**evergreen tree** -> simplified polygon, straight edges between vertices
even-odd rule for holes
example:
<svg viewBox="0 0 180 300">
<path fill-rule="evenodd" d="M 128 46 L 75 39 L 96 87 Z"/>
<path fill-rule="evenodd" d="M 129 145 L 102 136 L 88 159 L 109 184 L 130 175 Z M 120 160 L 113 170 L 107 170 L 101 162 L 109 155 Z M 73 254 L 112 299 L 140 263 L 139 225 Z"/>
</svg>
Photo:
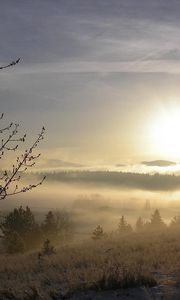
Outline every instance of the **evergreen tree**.
<svg viewBox="0 0 180 300">
<path fill-rule="evenodd" d="M 128 233 L 132 232 L 132 228 L 130 224 L 128 224 L 124 216 L 123 215 L 120 219 L 119 223 L 118 228 L 119 233 Z"/>
<path fill-rule="evenodd" d="M 18 209 L 16 208 L 6 216 L 4 220 L 1 224 L 1 228 L 4 234 L 7 232 L 15 231 L 19 233 L 20 235 L 24 235 L 27 231 L 32 230 L 34 230 L 37 225 L 35 221 L 35 220 L 34 216 L 29 207 L 26 207 L 26 209 L 23 209 L 23 207 L 21 205 Z"/>
<path fill-rule="evenodd" d="M 99 224 L 94 230 L 92 234 L 92 239 L 94 240 L 98 240 L 103 238 L 104 236 L 105 238 L 105 234 L 103 229 Z"/>
<path fill-rule="evenodd" d="M 143 230 L 144 228 L 144 223 L 141 217 L 139 217 L 136 222 L 136 230 L 139 231 Z"/>
<path fill-rule="evenodd" d="M 150 210 L 151 209 L 151 205 L 149 200 L 147 199 L 146 199 L 144 208 L 146 209 L 144 210 Z"/>
<path fill-rule="evenodd" d="M 37 223 L 36 222 L 33 214 L 29 207 L 28 208 L 27 206 L 25 210 L 21 205 L 18 209 L 16 208 L 6 216 L 2 222 L 0 223 L 0 227 L 3 233 L 4 237 L 6 241 L 6 246 L 8 243 L 8 239 L 12 240 L 17 234 L 18 238 L 22 240 L 26 249 L 28 249 L 41 243 L 41 234 L 40 229 Z"/>
<path fill-rule="evenodd" d="M 54 212 L 50 211 L 46 214 L 44 222 L 42 225 L 42 229 L 44 234 L 46 238 L 51 240 L 52 241 L 58 241 L 59 239 L 66 238 L 69 236 L 72 231 L 72 224 L 69 217 L 69 214 L 64 211 L 62 211 Z"/>
<path fill-rule="evenodd" d="M 173 219 L 172 219 L 170 224 L 170 228 L 173 228 L 180 229 L 180 215 L 173 217 Z"/>
<path fill-rule="evenodd" d="M 162 219 L 162 218 L 158 209 L 156 209 L 153 214 L 152 213 L 151 219 L 149 224 L 151 228 L 156 229 L 162 229 L 166 226 L 163 220 Z"/>
<path fill-rule="evenodd" d="M 50 211 L 46 214 L 44 223 L 43 227 L 44 231 L 48 234 L 52 234 L 51 233 L 56 231 L 57 229 L 57 224 L 54 213 L 51 211 Z"/>
<path fill-rule="evenodd" d="M 25 248 L 24 242 L 20 235 L 15 231 L 12 231 L 5 235 L 3 242 L 4 245 L 7 252 L 13 254 L 13 253 L 17 253 L 24 252 Z"/>
</svg>

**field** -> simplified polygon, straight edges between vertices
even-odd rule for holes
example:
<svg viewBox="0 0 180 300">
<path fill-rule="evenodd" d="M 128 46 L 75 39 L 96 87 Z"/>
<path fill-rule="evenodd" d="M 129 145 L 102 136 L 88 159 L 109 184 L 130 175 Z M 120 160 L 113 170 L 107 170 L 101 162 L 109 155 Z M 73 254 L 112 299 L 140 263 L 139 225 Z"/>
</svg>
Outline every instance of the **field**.
<svg viewBox="0 0 180 300">
<path fill-rule="evenodd" d="M 55 299 L 115 299 L 150 299 L 179 299 L 180 295 L 178 288 L 180 277 L 180 250 L 179 231 L 170 229 L 164 231 L 154 232 L 142 232 L 138 233 L 134 232 L 124 235 L 110 234 L 102 239 L 97 240 L 93 240 L 89 237 L 82 241 L 72 241 L 56 247 L 56 254 L 39 256 L 37 251 L 16 255 L 1 254 L 0 259 L 0 299 L 42 299 L 46 300 Z"/>
<path fill-rule="evenodd" d="M 119 191 L 111 195 L 112 190 L 96 189 L 96 193 L 89 189 L 83 190 L 84 194 L 79 194 L 80 188 L 74 189 L 76 197 L 67 194 L 65 187 L 62 194 L 55 194 L 51 201 L 51 206 L 59 204 L 51 211 L 55 214 L 61 211 L 60 217 L 64 216 L 73 231 L 68 238 L 63 239 L 59 238 L 52 240 L 50 245 L 54 246 L 55 252 L 43 253 L 43 243 L 44 237 L 35 249 L 9 255 L 3 246 L 3 237 L 0 250 L 0 299 L 28 300 L 33 299 L 51 300 L 70 299 L 79 300 L 83 299 L 90 300 L 133 299 L 138 300 L 149 299 L 180 299 L 180 230 L 179 205 L 176 200 L 170 202 L 157 201 L 159 194 L 155 193 L 149 199 L 143 198 L 144 194 L 132 191 L 132 197 L 128 197 Z M 43 209 L 33 208 L 36 198 L 31 198 L 30 194 L 14 203 L 18 208 L 21 203 L 24 208 L 32 202 L 32 213 L 38 225 L 44 224 L 48 209 L 49 201 L 48 184 L 44 188 L 44 194 L 37 194 L 37 198 L 47 205 Z M 1 214 L 5 216 L 13 209 L 2 209 Z M 137 228 L 137 218 L 142 216 L 142 224 Z M 92 235 L 99 223 L 100 227 L 97 235 Z M 125 218 L 124 225 L 120 227 L 120 219 L 123 225 L 122 214 Z M 52 185 L 50 191 L 56 191 L 56 185 Z M 159 214 L 155 214 L 157 204 Z M 11 226 L 16 226 L 16 222 Z M 178 218 L 173 219 L 174 215 Z"/>
</svg>

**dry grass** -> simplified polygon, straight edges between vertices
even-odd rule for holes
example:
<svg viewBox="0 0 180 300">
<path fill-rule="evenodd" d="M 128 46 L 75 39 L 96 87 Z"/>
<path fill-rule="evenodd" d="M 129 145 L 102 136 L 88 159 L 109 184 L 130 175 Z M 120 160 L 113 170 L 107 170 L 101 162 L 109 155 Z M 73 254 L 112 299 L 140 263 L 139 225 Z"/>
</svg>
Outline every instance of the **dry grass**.
<svg viewBox="0 0 180 300">
<path fill-rule="evenodd" d="M 156 233 L 132 233 L 128 236 L 120 237 L 114 236 L 98 241 L 86 240 L 85 242 L 75 243 L 59 247 L 56 254 L 38 259 L 37 253 L 30 253 L 16 256 L 4 255 L 0 255 L 0 299 L 59 299 L 60 295 L 64 297 L 80 290 L 95 289 L 109 289 L 122 288 L 134 286 L 150 286 L 155 285 L 160 273 L 175 273 L 179 271 L 180 267 L 180 248 L 179 233 L 166 230 L 166 232 Z"/>
</svg>

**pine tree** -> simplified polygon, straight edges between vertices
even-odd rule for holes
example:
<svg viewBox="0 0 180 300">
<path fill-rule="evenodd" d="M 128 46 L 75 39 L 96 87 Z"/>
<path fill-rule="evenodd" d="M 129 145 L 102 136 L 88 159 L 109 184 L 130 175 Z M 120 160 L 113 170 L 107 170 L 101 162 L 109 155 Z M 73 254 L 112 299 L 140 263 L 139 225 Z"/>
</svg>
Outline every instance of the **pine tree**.
<svg viewBox="0 0 180 300">
<path fill-rule="evenodd" d="M 92 239 L 94 240 L 98 240 L 103 238 L 104 236 L 105 238 L 105 234 L 103 229 L 99 224 L 94 230 L 92 234 Z"/>
<path fill-rule="evenodd" d="M 150 200 L 146 199 L 144 209 L 146 210 L 150 210 L 151 208 Z"/>
<path fill-rule="evenodd" d="M 12 231 L 5 235 L 3 242 L 4 245 L 7 252 L 12 254 L 16 253 L 20 253 L 24 252 L 25 248 L 24 240 L 23 239 L 16 231 Z"/>
<path fill-rule="evenodd" d="M 141 217 L 139 217 L 136 222 L 136 230 L 139 231 L 143 230 L 144 228 L 144 223 Z"/>
<path fill-rule="evenodd" d="M 8 239 L 10 244 L 14 243 L 13 242 L 13 239 L 18 241 L 22 240 L 24 244 L 24 248 L 29 249 L 41 243 L 41 232 L 39 226 L 36 222 L 33 214 L 29 207 L 26 207 L 24 210 L 22 206 L 21 205 L 18 209 L 16 208 L 6 216 L 0 224 L 0 227 L 2 231 L 4 236 L 4 240 L 6 241 L 6 245 L 8 245 Z"/>
<path fill-rule="evenodd" d="M 180 229 L 180 215 L 176 215 L 178 216 L 174 216 L 172 220 L 171 219 L 170 228 L 173 228 Z"/>
<path fill-rule="evenodd" d="M 151 218 L 150 224 L 149 224 L 151 228 L 157 229 L 161 229 L 165 227 L 166 226 L 163 220 L 162 219 L 162 218 L 158 209 L 156 209 L 152 215 Z"/>
<path fill-rule="evenodd" d="M 118 228 L 119 233 L 128 233 L 132 232 L 132 228 L 130 224 L 128 224 L 124 216 L 123 215 L 120 219 L 119 223 Z"/>
<path fill-rule="evenodd" d="M 69 237 L 72 232 L 72 224 L 68 213 L 64 211 L 60 211 L 54 212 L 50 211 L 46 214 L 44 222 L 42 225 L 42 229 L 44 234 L 46 238 L 51 240 L 52 241 L 57 242 L 60 238 L 61 240 L 68 237 Z"/>
</svg>

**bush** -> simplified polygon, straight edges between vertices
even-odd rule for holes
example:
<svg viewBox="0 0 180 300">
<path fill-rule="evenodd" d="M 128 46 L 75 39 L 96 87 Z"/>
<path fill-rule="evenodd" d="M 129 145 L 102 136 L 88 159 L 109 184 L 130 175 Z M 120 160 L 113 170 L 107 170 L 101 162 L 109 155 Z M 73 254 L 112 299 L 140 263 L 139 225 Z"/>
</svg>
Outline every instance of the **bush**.
<svg viewBox="0 0 180 300">
<path fill-rule="evenodd" d="M 50 239 L 49 241 L 48 239 L 44 241 L 42 249 L 42 255 L 49 255 L 57 253 L 56 252 L 54 246 L 53 247 L 50 243 Z"/>
<path fill-rule="evenodd" d="M 156 286 L 157 284 L 156 280 L 151 276 L 147 274 L 145 274 L 141 271 L 135 268 L 136 269 L 126 269 L 118 267 L 116 269 L 116 267 L 111 270 L 102 273 L 102 274 L 98 280 L 94 283 L 93 284 L 91 288 L 93 289 L 102 290 L 114 290 L 124 288 L 128 288 L 139 287 L 143 286 L 148 287 Z"/>
<path fill-rule="evenodd" d="M 171 221 L 170 226 L 170 228 L 176 229 L 180 229 L 180 215 L 176 216 L 175 215 Z"/>
</svg>

